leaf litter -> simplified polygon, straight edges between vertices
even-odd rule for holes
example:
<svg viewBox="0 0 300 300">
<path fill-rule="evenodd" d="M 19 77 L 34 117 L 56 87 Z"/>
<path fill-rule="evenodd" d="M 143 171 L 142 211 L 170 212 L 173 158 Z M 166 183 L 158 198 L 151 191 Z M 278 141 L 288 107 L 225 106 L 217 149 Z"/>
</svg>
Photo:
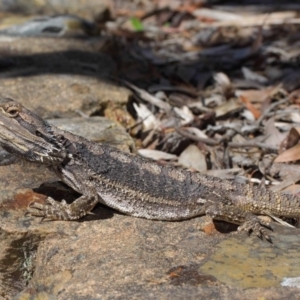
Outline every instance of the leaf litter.
<svg viewBox="0 0 300 300">
<path fill-rule="evenodd" d="M 143 1 L 144 5 L 137 16 L 134 11 L 128 11 L 122 23 L 115 18 L 107 28 L 106 34 L 121 37 L 116 43 L 123 45 L 122 53 L 118 53 L 121 82 L 135 93 L 129 108 L 140 127 L 134 136 L 138 144 L 144 148 L 139 150 L 140 154 L 165 163 L 170 163 L 224 178 L 236 178 L 240 181 L 280 186 L 286 188 L 296 186 L 299 176 L 300 147 L 299 138 L 300 119 L 299 100 L 300 80 L 299 49 L 300 5 L 291 10 L 273 11 L 266 12 L 258 6 L 248 10 L 244 7 L 225 5 L 212 6 L 203 1 Z M 133 26 L 129 22 L 133 17 L 138 19 Z M 112 15 L 119 16 L 115 7 Z M 110 32 L 111 24 L 115 23 L 114 30 Z"/>
</svg>

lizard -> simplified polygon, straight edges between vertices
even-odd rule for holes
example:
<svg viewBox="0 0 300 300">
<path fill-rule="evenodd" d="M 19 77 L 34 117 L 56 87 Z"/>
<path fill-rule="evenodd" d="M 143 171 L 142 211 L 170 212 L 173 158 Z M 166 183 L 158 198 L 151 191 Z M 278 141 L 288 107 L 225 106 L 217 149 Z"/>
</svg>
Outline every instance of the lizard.
<svg viewBox="0 0 300 300">
<path fill-rule="evenodd" d="M 49 196 L 44 204 L 33 202 L 29 205 L 27 213 L 31 216 L 52 220 L 76 220 L 90 213 L 98 202 L 127 215 L 149 219 L 171 221 L 177 221 L 207 215 L 216 220 L 220 220 L 239 225 L 238 231 L 254 232 L 258 237 L 272 241 L 265 229 L 272 229 L 269 223 L 258 218 L 258 214 L 270 214 L 276 216 L 291 218 L 298 218 L 300 214 L 300 198 L 295 195 L 273 192 L 263 187 L 259 187 L 249 184 L 235 182 L 168 165 L 162 165 L 149 159 L 133 154 L 127 153 L 107 144 L 91 142 L 84 138 L 53 126 L 39 116 L 16 101 L 8 98 L 0 98 L 0 145 L 11 154 L 31 162 L 45 165 L 51 170 L 55 172 L 62 181 L 82 195 L 68 205 L 64 199 L 60 203 Z"/>
</svg>

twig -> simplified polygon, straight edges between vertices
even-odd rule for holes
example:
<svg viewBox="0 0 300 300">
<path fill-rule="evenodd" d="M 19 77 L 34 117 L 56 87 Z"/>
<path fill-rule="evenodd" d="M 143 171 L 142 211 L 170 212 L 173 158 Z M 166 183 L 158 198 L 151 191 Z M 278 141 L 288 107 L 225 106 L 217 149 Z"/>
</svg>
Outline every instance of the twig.
<svg viewBox="0 0 300 300">
<path fill-rule="evenodd" d="M 268 114 L 270 112 L 276 107 L 282 104 L 285 104 L 287 101 L 287 99 L 284 99 L 273 103 L 267 108 L 256 122 L 257 125 L 260 125 L 263 120 Z"/>
<path fill-rule="evenodd" d="M 139 88 L 127 81 L 123 80 L 123 83 L 128 87 L 134 91 L 138 94 L 140 98 L 147 102 L 152 104 L 160 108 L 166 112 L 169 112 L 171 109 L 171 107 L 169 103 L 163 101 L 156 97 L 152 95 L 146 91 Z"/>
<path fill-rule="evenodd" d="M 181 128 L 175 128 L 176 132 L 177 132 L 181 135 L 195 141 L 202 142 L 210 146 L 216 146 L 220 144 L 222 142 L 219 140 L 215 140 L 208 138 L 202 138 L 195 135 Z"/>
<path fill-rule="evenodd" d="M 228 146 L 232 148 L 247 147 L 255 147 L 267 149 L 273 151 L 278 151 L 278 147 L 271 146 L 267 144 L 259 142 L 248 141 L 243 143 L 238 143 L 230 142 L 229 141 Z"/>
<path fill-rule="evenodd" d="M 225 142 L 226 138 L 221 138 L 223 139 L 216 140 L 209 138 L 204 138 L 198 137 L 193 134 L 192 134 L 181 128 L 176 128 L 176 131 L 183 136 L 184 136 L 190 139 L 198 142 L 202 142 L 210 146 L 216 146 L 221 144 Z M 251 141 L 245 141 L 247 142 L 240 143 L 228 142 L 227 146 L 231 148 L 250 147 L 255 147 L 267 149 L 272 151 L 276 151 L 279 149 L 278 148 L 264 143 Z"/>
</svg>

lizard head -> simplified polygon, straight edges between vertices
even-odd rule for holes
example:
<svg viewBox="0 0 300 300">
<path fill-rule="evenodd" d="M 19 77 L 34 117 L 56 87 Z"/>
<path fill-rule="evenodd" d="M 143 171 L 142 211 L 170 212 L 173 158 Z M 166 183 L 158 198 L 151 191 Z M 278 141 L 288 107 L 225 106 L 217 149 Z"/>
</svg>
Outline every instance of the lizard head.
<svg viewBox="0 0 300 300">
<path fill-rule="evenodd" d="M 59 140 L 59 138 L 54 135 L 50 125 L 40 117 L 24 107 L 20 103 L 8 98 L 0 98 L 0 144 L 4 149 L 13 154 L 29 161 L 49 165 L 59 164 L 66 158 L 66 152 L 64 146 Z"/>
</svg>

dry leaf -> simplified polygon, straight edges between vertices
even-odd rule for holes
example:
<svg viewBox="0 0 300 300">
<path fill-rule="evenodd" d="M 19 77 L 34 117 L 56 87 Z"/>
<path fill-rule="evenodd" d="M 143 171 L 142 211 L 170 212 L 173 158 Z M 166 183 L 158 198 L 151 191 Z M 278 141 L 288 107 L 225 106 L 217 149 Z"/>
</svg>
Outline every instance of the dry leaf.
<svg viewBox="0 0 300 300">
<path fill-rule="evenodd" d="M 138 152 L 141 156 L 149 158 L 155 160 L 177 160 L 178 157 L 176 155 L 167 153 L 162 151 L 157 150 L 143 149 L 139 149 Z"/>
<path fill-rule="evenodd" d="M 190 145 L 180 154 L 178 162 L 182 165 L 188 168 L 192 168 L 196 170 L 201 171 L 207 170 L 207 166 L 205 156 L 199 149 L 196 145 Z"/>
<path fill-rule="evenodd" d="M 137 103 L 133 103 L 134 108 L 139 118 L 142 120 L 145 132 L 146 131 L 155 128 L 160 125 L 160 122 L 154 115 L 147 107 L 147 106 L 142 103 L 136 104 Z"/>
<path fill-rule="evenodd" d="M 235 95 L 239 97 L 239 96 L 243 96 L 247 98 L 251 103 L 258 103 L 263 102 L 268 98 L 272 96 L 278 89 L 278 87 L 269 87 L 264 89 L 258 90 L 249 89 L 247 90 L 237 90 L 235 91 Z"/>
<path fill-rule="evenodd" d="M 167 112 L 171 110 L 171 106 L 166 102 L 165 102 L 158 98 L 152 95 L 146 91 L 142 89 L 141 89 L 134 85 L 126 81 L 123 82 L 130 88 L 136 92 L 143 100 L 152 104 L 162 109 Z"/>
<path fill-rule="evenodd" d="M 279 153 L 282 153 L 288 149 L 292 148 L 293 147 L 297 144 L 298 144 L 300 135 L 298 131 L 294 128 L 293 128 L 289 131 L 288 135 L 282 142 L 279 149 Z"/>
<path fill-rule="evenodd" d="M 239 96 L 241 97 L 239 97 L 241 101 L 245 104 L 246 108 L 252 113 L 256 120 L 257 119 L 261 116 L 261 114 L 253 105 L 245 96 L 241 95 Z"/>
<path fill-rule="evenodd" d="M 276 128 L 274 123 L 274 119 L 269 119 L 267 123 L 265 125 L 265 129 L 264 134 L 266 137 L 267 138 L 263 141 L 267 144 L 271 146 L 278 147 L 286 137 L 287 135 L 287 133 L 282 133 Z"/>
<path fill-rule="evenodd" d="M 286 162 L 295 161 L 300 159 L 300 144 L 297 144 L 297 145 L 285 151 L 279 155 L 277 157 L 274 161 L 275 162 Z"/>
</svg>

